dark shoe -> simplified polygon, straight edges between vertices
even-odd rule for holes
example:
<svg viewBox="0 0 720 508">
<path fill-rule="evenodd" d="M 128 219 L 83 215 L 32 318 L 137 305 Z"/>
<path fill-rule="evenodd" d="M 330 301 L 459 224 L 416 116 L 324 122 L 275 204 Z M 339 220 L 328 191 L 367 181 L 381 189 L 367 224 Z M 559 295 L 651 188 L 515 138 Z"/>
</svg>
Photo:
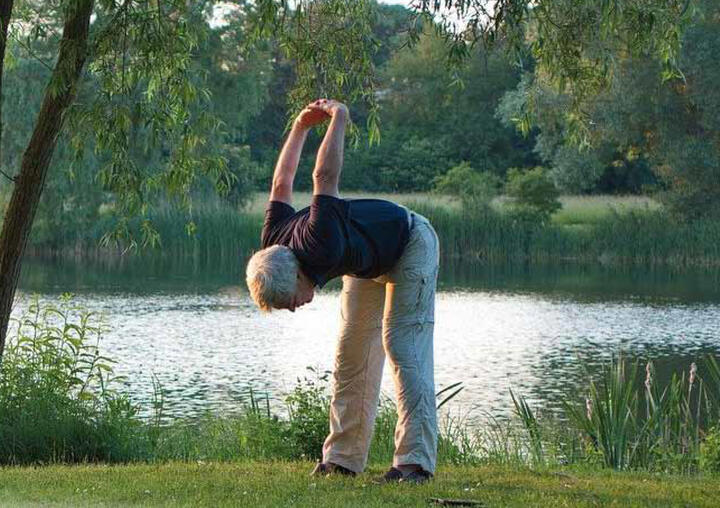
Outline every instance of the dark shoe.
<svg viewBox="0 0 720 508">
<path fill-rule="evenodd" d="M 403 474 L 398 468 L 391 467 L 384 475 L 373 480 L 373 483 L 376 484 L 397 483 L 403 479 Z"/>
<path fill-rule="evenodd" d="M 422 484 L 430 481 L 433 475 L 426 471 L 421 469 L 413 472 L 402 478 L 400 481 L 405 483 Z"/>
<path fill-rule="evenodd" d="M 338 474 L 348 476 L 354 476 L 357 474 L 355 472 L 337 464 L 331 463 L 325 463 L 319 462 L 314 469 L 311 474 L 315 476 L 325 476 L 333 474 Z"/>
</svg>

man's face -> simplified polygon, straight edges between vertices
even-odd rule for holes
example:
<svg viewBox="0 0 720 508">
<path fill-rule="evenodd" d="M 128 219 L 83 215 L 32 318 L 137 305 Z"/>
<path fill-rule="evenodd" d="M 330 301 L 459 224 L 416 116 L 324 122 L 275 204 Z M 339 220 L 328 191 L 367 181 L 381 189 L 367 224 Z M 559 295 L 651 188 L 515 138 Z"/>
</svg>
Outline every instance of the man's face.
<svg viewBox="0 0 720 508">
<path fill-rule="evenodd" d="M 294 312 L 296 308 L 311 302 L 314 296 L 314 285 L 310 279 L 302 273 L 302 271 L 298 270 L 298 277 L 296 290 L 290 301 L 287 305 L 280 307 Z"/>
</svg>

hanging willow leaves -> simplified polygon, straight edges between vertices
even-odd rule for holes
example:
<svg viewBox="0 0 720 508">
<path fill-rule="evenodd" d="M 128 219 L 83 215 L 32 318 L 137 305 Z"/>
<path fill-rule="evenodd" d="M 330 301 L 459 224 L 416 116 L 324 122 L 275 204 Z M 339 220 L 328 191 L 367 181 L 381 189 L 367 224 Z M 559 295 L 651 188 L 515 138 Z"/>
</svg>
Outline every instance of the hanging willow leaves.
<svg viewBox="0 0 720 508">
<path fill-rule="evenodd" d="M 669 0 L 660 2 L 652 0 L 417 0 L 412 3 L 419 15 L 433 15 L 437 21 L 436 31 L 444 37 L 448 48 L 448 63 L 451 68 L 461 65 L 470 48 L 479 43 L 487 46 L 502 45 L 522 66 L 528 47 L 536 64 L 536 75 L 547 85 L 567 94 L 572 100 L 568 120 L 572 125 L 574 141 L 579 144 L 588 143 L 588 118 L 583 103 L 609 87 L 617 70 L 628 57 L 650 57 L 662 63 L 661 75 L 664 80 L 682 79 L 679 57 L 683 33 L 697 15 L 696 0 Z M 527 103 L 527 114 L 517 120 L 518 126 L 526 131 L 531 121 L 533 100 L 530 96 Z"/>
<path fill-rule="evenodd" d="M 296 79 L 288 98 L 289 109 L 292 113 L 285 128 L 290 126 L 293 118 L 307 103 L 319 97 L 335 98 L 353 106 L 362 105 L 368 110 L 366 126 L 370 143 L 378 142 L 380 137 L 375 71 L 372 60 L 380 44 L 372 31 L 373 18 L 377 15 L 374 2 L 367 0 L 301 0 L 293 3 L 295 10 L 289 11 L 286 0 L 259 0 L 258 5 L 255 37 L 272 36 L 293 63 Z M 355 145 L 360 140 L 357 125 L 350 123 L 349 134 Z"/>
</svg>

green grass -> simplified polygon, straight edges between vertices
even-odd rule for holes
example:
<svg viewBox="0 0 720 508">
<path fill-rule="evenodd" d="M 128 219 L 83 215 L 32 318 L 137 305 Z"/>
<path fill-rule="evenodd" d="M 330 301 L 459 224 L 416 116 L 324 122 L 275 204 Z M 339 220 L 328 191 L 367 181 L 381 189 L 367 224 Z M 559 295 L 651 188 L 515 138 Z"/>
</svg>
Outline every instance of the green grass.
<svg viewBox="0 0 720 508">
<path fill-rule="evenodd" d="M 411 206 L 417 203 L 423 203 L 434 206 L 441 206 L 448 209 L 457 210 L 461 209 L 461 203 L 459 199 L 451 196 L 441 195 L 433 193 L 424 193 L 420 192 L 412 193 L 373 193 L 353 191 L 347 192 L 340 191 L 343 198 L 369 198 L 384 199 L 408 206 Z M 252 214 L 263 214 L 268 198 L 268 192 L 256 192 L 245 209 L 246 212 Z M 312 192 L 299 192 L 297 191 L 293 193 L 293 206 L 298 209 L 309 206 L 312 196 Z"/>
<path fill-rule="evenodd" d="M 648 197 L 640 196 L 619 196 L 600 195 L 596 196 L 562 196 L 560 200 L 562 204 L 562 208 L 552 216 L 553 224 L 566 225 L 585 225 L 596 224 L 615 214 L 624 214 L 634 211 L 659 211 L 662 207 L 658 202 Z"/>
<path fill-rule="evenodd" d="M 662 206 L 650 197 L 629 195 L 625 196 L 606 195 L 580 196 L 567 195 L 560 198 L 563 208 L 553 216 L 553 222 L 559 224 L 594 224 L 615 212 L 622 213 L 637 210 L 659 210 Z M 410 207 L 420 204 L 424 206 L 437 207 L 458 211 L 462 206 L 459 198 L 451 196 L 432 193 L 388 193 L 342 192 L 343 197 L 352 198 L 376 198 L 390 200 Z M 268 198 L 267 192 L 256 192 L 246 207 L 245 211 L 250 214 L 262 214 Z M 298 210 L 310 204 L 312 193 L 308 192 L 294 192 L 294 205 Z M 493 206 L 497 211 L 502 211 L 506 200 L 501 197 L 494 200 Z"/>
<path fill-rule="evenodd" d="M 250 462 L 246 463 L 171 463 L 159 465 L 99 466 L 95 465 L 10 468 L 0 469 L 0 505 L 9 506 L 35 505 L 52 506 L 273 506 L 342 507 L 431 506 L 430 498 L 477 500 L 484 506 L 563 506 L 574 507 L 608 505 L 619 506 L 716 506 L 720 490 L 720 478 L 713 476 L 692 478 L 659 475 L 563 470 L 538 472 L 493 466 L 479 467 L 447 467 L 439 470 L 433 482 L 422 486 L 402 485 L 374 485 L 370 480 L 382 471 L 376 468 L 353 479 L 308 477 L 312 464 L 308 462 Z"/>
</svg>

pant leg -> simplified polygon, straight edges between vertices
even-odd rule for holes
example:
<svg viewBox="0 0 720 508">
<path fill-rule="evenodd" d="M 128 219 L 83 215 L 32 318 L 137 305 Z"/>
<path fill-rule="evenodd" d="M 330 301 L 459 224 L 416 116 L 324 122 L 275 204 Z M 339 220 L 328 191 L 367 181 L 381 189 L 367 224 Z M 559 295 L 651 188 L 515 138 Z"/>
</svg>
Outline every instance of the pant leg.
<svg viewBox="0 0 720 508">
<path fill-rule="evenodd" d="M 427 471 L 434 474 L 437 454 L 437 425 L 435 396 L 433 354 L 434 306 L 439 258 L 439 249 L 437 236 L 428 220 L 416 214 L 415 226 L 412 231 L 409 242 L 396 266 L 384 277 L 387 281 L 383 326 L 383 344 L 391 365 L 398 402 L 398 420 L 395 432 L 395 445 L 394 466 L 417 464 Z"/>
<path fill-rule="evenodd" d="M 360 473 L 366 465 L 379 399 L 383 367 L 385 356 L 381 338 L 383 309 L 385 297 L 385 286 L 372 280 L 344 276 L 341 300 L 341 314 L 342 324 L 337 346 L 330 411 L 330 432 L 323 445 L 323 461 L 337 464 Z"/>
</svg>

